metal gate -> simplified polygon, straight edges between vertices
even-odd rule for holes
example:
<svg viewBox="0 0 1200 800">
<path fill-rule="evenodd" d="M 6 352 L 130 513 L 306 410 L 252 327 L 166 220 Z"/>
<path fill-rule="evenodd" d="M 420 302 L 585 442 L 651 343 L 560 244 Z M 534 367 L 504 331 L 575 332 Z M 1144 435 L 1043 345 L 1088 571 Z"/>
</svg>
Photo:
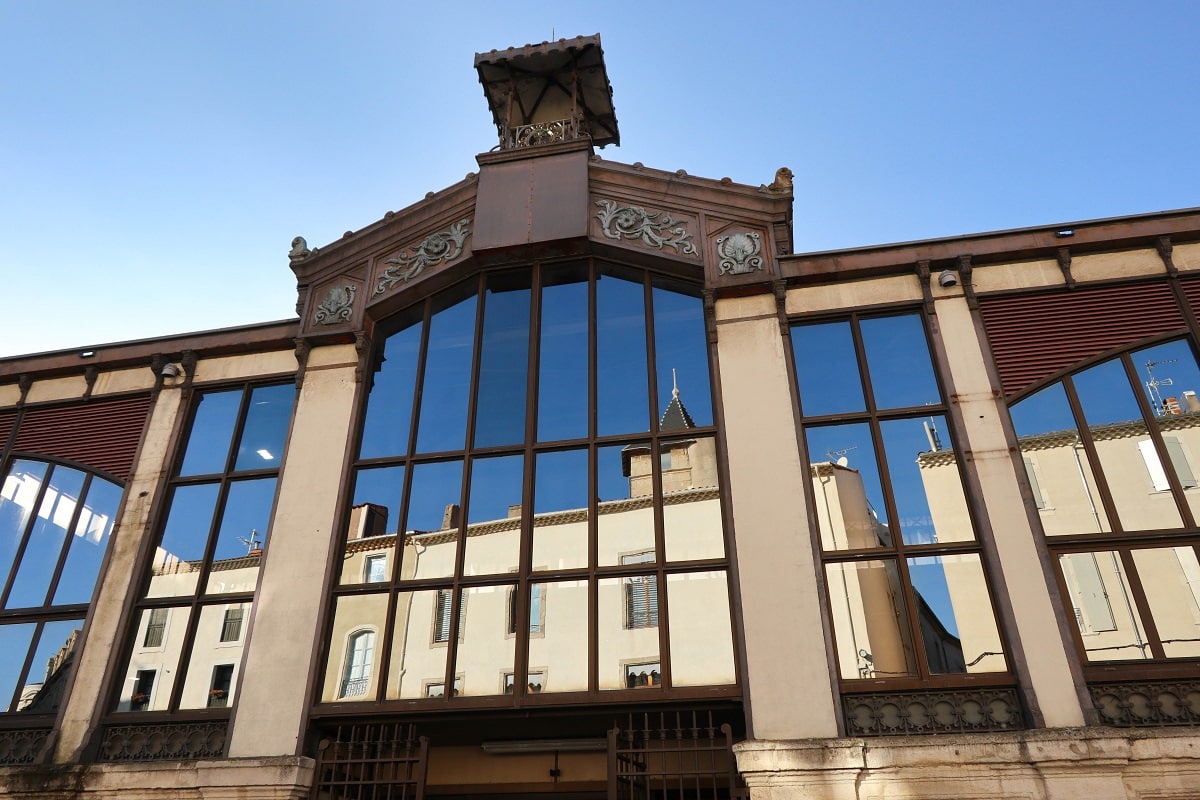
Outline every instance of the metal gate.
<svg viewBox="0 0 1200 800">
<path fill-rule="evenodd" d="M 423 800 L 427 770 L 428 741 L 426 737 L 417 737 L 413 724 L 393 723 L 351 724 L 337 726 L 324 736 L 319 743 L 313 793 L 314 800 Z"/>
<path fill-rule="evenodd" d="M 749 793 L 737 769 L 732 748 L 732 731 L 728 724 L 715 725 L 711 711 L 631 713 L 623 726 L 619 724 L 608 733 L 608 800 L 748 800 Z"/>
</svg>

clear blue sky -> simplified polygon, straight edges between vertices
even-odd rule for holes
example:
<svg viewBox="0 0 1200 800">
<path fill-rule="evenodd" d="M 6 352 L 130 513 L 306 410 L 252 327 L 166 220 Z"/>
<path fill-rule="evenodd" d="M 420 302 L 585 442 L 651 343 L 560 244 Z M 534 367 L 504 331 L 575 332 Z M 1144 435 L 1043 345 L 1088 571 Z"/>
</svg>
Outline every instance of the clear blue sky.
<svg viewBox="0 0 1200 800">
<path fill-rule="evenodd" d="M 464 177 L 495 136 L 472 62 L 474 52 L 581 34 L 602 34 L 624 145 L 603 150 L 604 158 L 752 184 L 768 182 L 781 164 L 796 172 L 795 226 L 798 252 L 1200 206 L 1198 4 L 1179 2 L 698 3 L 412 4 L 393 2 L 27 2 L 0 0 L 0 189 L 0 356 L 287 318 L 294 314 L 295 291 L 286 256 L 293 235 L 318 247 Z"/>
</svg>

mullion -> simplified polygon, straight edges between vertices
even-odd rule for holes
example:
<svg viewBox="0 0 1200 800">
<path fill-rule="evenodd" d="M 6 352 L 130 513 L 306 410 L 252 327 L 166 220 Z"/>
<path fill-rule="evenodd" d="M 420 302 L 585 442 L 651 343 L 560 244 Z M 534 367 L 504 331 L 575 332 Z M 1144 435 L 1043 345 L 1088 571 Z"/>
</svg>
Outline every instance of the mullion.
<svg viewBox="0 0 1200 800">
<path fill-rule="evenodd" d="M 1102 506 L 1108 519 L 1110 531 L 1115 534 L 1125 534 L 1124 526 L 1108 487 L 1103 465 L 1100 461 L 1098 453 L 1085 417 L 1071 376 L 1064 376 L 1062 382 L 1071 412 L 1075 421 L 1077 436 L 1084 449 Z"/>
<path fill-rule="evenodd" d="M 597 317 L 598 293 L 597 287 L 599 275 L 596 260 L 588 259 L 588 377 L 588 500 L 588 607 L 587 614 L 588 636 L 588 692 L 599 691 L 599 669 L 598 660 L 599 638 L 598 609 L 598 580 L 596 574 L 598 559 L 598 509 L 599 451 L 597 441 L 598 429 L 598 321 Z"/>
<path fill-rule="evenodd" d="M 650 410 L 650 451 L 651 457 L 652 515 L 655 550 L 654 568 L 658 620 L 659 660 L 661 673 L 666 681 L 665 688 L 671 688 L 667 610 L 666 585 L 663 567 L 665 560 L 665 542 L 661 461 L 662 445 L 657 387 L 656 341 L 654 321 L 653 288 L 649 273 L 643 273 L 643 301 L 645 325 L 645 339 L 648 386 L 648 403 Z"/>
<path fill-rule="evenodd" d="M 1167 478 L 1171 493 L 1178 508 L 1184 527 L 1192 528 L 1196 527 L 1196 520 L 1186 499 L 1183 488 L 1176 473 L 1175 465 L 1166 446 L 1161 428 L 1145 393 L 1141 389 L 1141 383 L 1130 353 L 1125 351 L 1120 358 L 1127 377 L 1134 389 L 1134 395 L 1146 425 L 1148 435 L 1153 443 L 1161 465 Z"/>
<path fill-rule="evenodd" d="M 1118 550 L 1132 597 L 1133 604 L 1142 618 L 1142 623 L 1151 651 L 1152 659 L 1157 660 L 1162 660 L 1166 658 L 1165 653 L 1154 617 L 1134 560 L 1131 546 L 1125 546 Z"/>
<path fill-rule="evenodd" d="M 53 599 L 70 550 L 74 543 L 73 538 L 84 507 L 84 502 L 90 489 L 93 477 L 90 472 L 86 472 L 75 508 L 72 513 L 54 570 L 51 576 L 42 604 L 43 608 L 53 605 Z"/>
<path fill-rule="evenodd" d="M 21 540 L 13 557 L 12 564 L 0 598 L 0 608 L 6 608 L 8 599 L 34 527 L 36 526 L 41 507 L 58 465 L 47 462 L 47 470 L 42 480 L 31 508 L 30 516 L 21 535 Z"/>
</svg>

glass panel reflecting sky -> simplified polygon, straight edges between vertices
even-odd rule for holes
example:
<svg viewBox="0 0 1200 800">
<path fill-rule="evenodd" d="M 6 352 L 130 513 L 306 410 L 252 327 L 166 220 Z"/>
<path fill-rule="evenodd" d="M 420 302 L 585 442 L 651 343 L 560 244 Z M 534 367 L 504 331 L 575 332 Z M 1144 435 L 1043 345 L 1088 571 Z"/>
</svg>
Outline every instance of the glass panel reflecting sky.
<svg viewBox="0 0 1200 800">
<path fill-rule="evenodd" d="M 243 393 L 240 389 L 231 391 L 203 393 L 199 396 L 198 403 L 188 440 L 188 444 L 179 474 L 185 476 L 221 473 L 225 469 Z"/>
<path fill-rule="evenodd" d="M 652 291 L 657 381 L 657 396 L 661 413 L 672 396 L 672 390 L 677 385 L 681 399 L 694 422 L 699 426 L 713 425 L 706 338 L 703 315 L 703 302 L 700 298 L 656 287 Z"/>
<path fill-rule="evenodd" d="M 229 485 L 206 591 L 210 593 L 245 592 L 255 591 L 261 550 L 265 546 L 276 485 L 276 478 L 264 478 L 255 480 L 234 482 Z"/>
<path fill-rule="evenodd" d="M 653 457 L 649 443 L 634 443 L 624 446 L 610 446 L 597 449 L 598 460 L 599 502 L 597 511 L 598 563 L 602 566 L 620 564 L 622 555 L 655 551 L 655 535 L 653 509 L 649 503 L 637 503 L 636 498 L 651 497 L 650 475 L 653 469 Z"/>
<path fill-rule="evenodd" d="M 472 295 L 454 305 L 435 314 L 431 322 L 423 385 L 417 444 L 418 453 L 462 449 L 465 441 L 467 407 L 471 380 L 471 368 L 475 326 L 476 296 Z"/>
<path fill-rule="evenodd" d="M 909 572 L 917 603 L 916 615 L 921 631 L 926 660 L 932 674 L 950 674 L 1005 671 L 1007 667 L 981 563 L 978 554 L 917 557 L 908 559 Z"/>
<path fill-rule="evenodd" d="M 559 452 L 539 453 L 536 458 L 536 472 L 533 531 L 533 566 L 534 571 L 586 567 L 588 563 L 588 450 L 581 449 Z"/>
<path fill-rule="evenodd" d="M 521 539 L 521 501 L 524 457 L 517 455 L 492 458 L 474 459 L 472 469 L 465 561 L 463 573 L 468 575 L 505 573 L 516 571 Z"/>
<path fill-rule="evenodd" d="M 406 526 L 407 536 L 402 557 L 404 562 L 402 577 L 414 579 L 451 576 L 454 572 L 460 514 L 462 483 L 462 461 L 419 464 L 413 467 L 411 487 Z"/>
<path fill-rule="evenodd" d="M 649 430 L 644 288 L 642 284 L 605 274 L 597 283 L 597 314 L 598 432 L 600 436 Z"/>
<path fill-rule="evenodd" d="M 296 390 L 295 384 L 281 384 L 272 386 L 258 387 L 251 394 L 235 463 L 235 470 L 266 469 L 279 467 L 290 422 Z"/>
<path fill-rule="evenodd" d="M 21 623 L 0 625 L 0 710 L 7 711 L 12 710 L 13 696 L 21 679 L 33 635 L 37 626 L 33 623 Z"/>
<path fill-rule="evenodd" d="M 6 609 L 43 606 L 47 603 L 47 594 L 69 531 L 75 520 L 85 476 L 82 472 L 61 466 L 55 466 L 50 476 L 40 504 L 5 605 Z"/>
<path fill-rule="evenodd" d="M 530 327 L 530 272 L 489 276 L 484 306 L 483 339 L 481 349 L 475 435 L 475 446 L 480 447 L 521 443 L 525 440 L 526 394 L 528 375 Z"/>
<path fill-rule="evenodd" d="M 861 331 L 876 408 L 883 409 L 928 405 L 941 403 L 922 323 L 918 315 L 899 316 L 864 319 L 861 323 Z"/>
<path fill-rule="evenodd" d="M 417 323 L 388 337 L 384 347 L 383 363 L 373 377 L 359 457 L 369 458 L 407 454 L 417 367 L 421 339 L 422 325 Z"/>
<path fill-rule="evenodd" d="M 53 599 L 55 605 L 90 602 L 115 521 L 122 493 L 122 487 L 94 476 L 89 487 L 85 502 L 69 544 L 67 559 L 57 585 Z"/>
<path fill-rule="evenodd" d="M 807 427 L 806 434 L 810 460 L 814 465 L 812 476 L 823 548 L 827 550 L 858 549 L 891 545 L 891 539 L 870 429 L 866 422 L 840 425 Z"/>
<path fill-rule="evenodd" d="M 564 268 L 544 270 L 542 291 L 538 411 L 538 441 L 583 438 L 588 435 L 588 411 L 589 407 L 588 292 L 586 265 L 568 265 Z"/>
<path fill-rule="evenodd" d="M 177 487 L 173 495 L 169 514 L 160 545 L 156 551 L 148 596 L 176 596 L 194 592 L 199 560 L 203 559 L 213 519 L 219 488 L 217 483 Z M 174 576 L 164 580 L 156 580 L 168 576 Z"/>
<path fill-rule="evenodd" d="M 793 350 L 802 410 L 806 416 L 865 411 L 865 400 L 849 321 L 835 322 L 794 326 L 792 330 Z"/>
<path fill-rule="evenodd" d="M 19 548 L 34 510 L 48 467 L 45 463 L 25 460 L 15 460 L 5 477 L 0 494 L 0 586 L 6 584 Z"/>
<path fill-rule="evenodd" d="M 974 536 L 957 462 L 949 436 L 948 425 L 945 417 L 939 415 L 914 419 L 881 421 L 880 427 L 888 464 L 889 475 L 903 540 L 907 544 L 924 544 L 972 540 Z"/>
</svg>

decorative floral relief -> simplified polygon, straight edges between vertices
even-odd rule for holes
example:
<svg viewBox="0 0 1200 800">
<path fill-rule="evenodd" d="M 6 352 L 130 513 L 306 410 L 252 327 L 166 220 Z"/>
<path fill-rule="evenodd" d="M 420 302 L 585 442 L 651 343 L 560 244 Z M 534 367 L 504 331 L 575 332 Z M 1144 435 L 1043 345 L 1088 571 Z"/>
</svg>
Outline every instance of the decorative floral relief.
<svg viewBox="0 0 1200 800">
<path fill-rule="evenodd" d="M 763 260 L 759 255 L 761 251 L 760 234 L 752 233 L 738 233 L 717 238 L 717 252 L 720 257 L 719 266 L 719 274 L 746 274 L 763 268 Z"/>
<path fill-rule="evenodd" d="M 697 255 L 697 248 L 683 223 L 673 219 L 670 215 L 662 212 L 650 212 L 639 206 L 620 206 L 615 201 L 600 199 L 594 204 L 602 210 L 596 214 L 605 236 L 613 239 L 637 240 L 650 247 L 661 250 L 669 246 L 682 255 Z"/>
<path fill-rule="evenodd" d="M 376 287 L 374 294 L 381 294 L 401 281 L 407 281 L 417 276 L 426 268 L 451 261 L 462 255 L 464 242 L 470 234 L 468 226 L 470 219 L 464 218 L 445 229 L 429 235 L 414 250 L 403 252 L 399 255 L 383 262 L 391 266 L 382 273 Z"/>
<path fill-rule="evenodd" d="M 319 324 L 330 325 L 349 320 L 352 315 L 352 305 L 358 289 L 357 285 L 347 284 L 342 286 L 335 286 L 330 288 L 318 306 L 314 316 L 315 322 Z"/>
</svg>

